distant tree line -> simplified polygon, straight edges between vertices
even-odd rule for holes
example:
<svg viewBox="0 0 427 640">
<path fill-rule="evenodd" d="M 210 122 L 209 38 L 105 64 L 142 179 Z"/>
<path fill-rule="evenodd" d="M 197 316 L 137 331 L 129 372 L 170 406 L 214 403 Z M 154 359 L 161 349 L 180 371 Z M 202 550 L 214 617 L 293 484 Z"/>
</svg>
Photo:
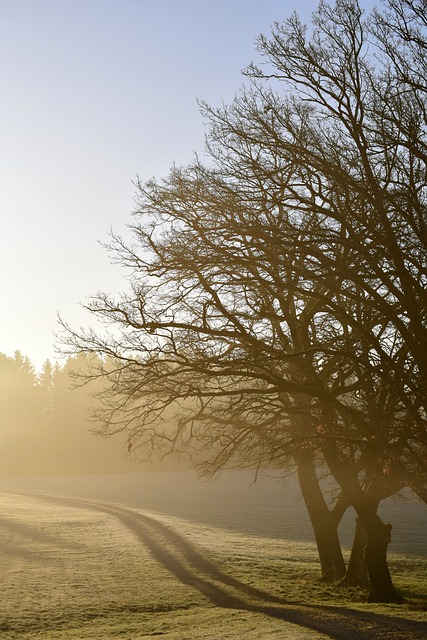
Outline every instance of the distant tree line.
<svg viewBox="0 0 427 640">
<path fill-rule="evenodd" d="M 123 471 L 130 468 L 119 442 L 102 443 L 89 432 L 93 425 L 88 420 L 90 408 L 95 404 L 85 388 L 74 388 L 72 371 L 77 369 L 83 372 L 87 371 L 87 359 L 82 356 L 68 358 L 62 365 L 47 360 L 37 373 L 29 358 L 16 351 L 12 358 L 0 353 L 0 476 L 22 476 Z"/>
<path fill-rule="evenodd" d="M 314 530 L 324 579 L 364 583 L 368 574 L 371 601 L 399 602 L 386 562 L 392 528 L 377 515 L 381 501 L 405 488 L 427 502 L 427 0 L 389 0 L 366 16 L 357 0 L 338 0 L 333 7 L 322 1 L 307 28 L 295 13 L 257 42 L 263 64 L 246 69 L 248 83 L 227 107 L 200 106 L 207 126 L 205 163 L 197 159 L 158 181 L 137 182 L 137 207 L 132 225 L 133 245 L 113 234 L 110 248 L 114 261 L 125 268 L 131 287 L 118 299 L 100 292 L 87 308 L 108 329 L 79 332 L 65 325 L 64 344 L 68 353 L 97 354 L 99 364 L 87 378 L 104 381 L 97 413 L 100 434 L 125 433 L 131 449 L 149 457 L 163 452 L 190 456 L 202 473 L 214 473 L 225 467 L 277 468 L 296 473 Z M 350 504 L 359 516 L 350 566 L 345 566 L 337 533 L 338 524 Z"/>
</svg>

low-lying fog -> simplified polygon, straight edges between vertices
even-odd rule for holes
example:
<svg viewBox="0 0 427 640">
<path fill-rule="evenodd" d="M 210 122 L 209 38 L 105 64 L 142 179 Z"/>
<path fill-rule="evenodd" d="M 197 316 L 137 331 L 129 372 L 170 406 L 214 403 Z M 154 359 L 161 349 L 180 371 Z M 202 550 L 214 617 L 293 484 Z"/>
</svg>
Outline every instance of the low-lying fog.
<svg viewBox="0 0 427 640">
<path fill-rule="evenodd" d="M 295 482 L 290 479 L 286 481 L 262 477 L 253 483 L 254 477 L 252 472 L 223 472 L 219 481 L 201 481 L 190 471 L 175 472 L 152 472 L 128 474 L 16 478 L 0 478 L 0 490 L 7 492 L 24 492 L 39 491 L 72 495 L 80 497 L 114 502 L 147 509 L 241 532 L 293 540 L 314 541 L 310 523 Z M 383 519 L 393 525 L 391 552 L 427 555 L 427 542 L 425 534 L 427 527 L 427 511 L 424 506 L 412 500 L 389 499 L 381 504 L 380 511 Z M 340 534 L 344 547 L 350 547 L 353 533 L 354 511 L 349 510 L 340 526 Z"/>
</svg>

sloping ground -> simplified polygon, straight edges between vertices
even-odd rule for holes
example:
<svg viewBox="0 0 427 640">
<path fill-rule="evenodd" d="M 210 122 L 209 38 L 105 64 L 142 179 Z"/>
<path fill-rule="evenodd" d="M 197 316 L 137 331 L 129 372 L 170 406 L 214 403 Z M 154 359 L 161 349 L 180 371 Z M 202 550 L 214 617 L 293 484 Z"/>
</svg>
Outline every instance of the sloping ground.
<svg viewBox="0 0 427 640">
<path fill-rule="evenodd" d="M 275 575 L 284 551 L 295 561 L 297 573 L 306 564 L 313 571 L 314 549 L 302 549 L 295 545 L 281 547 L 277 541 L 220 533 L 181 522 L 114 505 L 50 496 L 29 497 L 5 496 L 0 500 L 4 506 L 0 527 L 4 544 L 0 568 L 4 577 L 0 624 L 3 638 L 135 638 L 163 637 L 172 639 L 185 638 L 291 638 L 301 640 L 319 640 L 326 637 L 347 640 L 411 640 L 425 637 L 426 626 L 420 614 L 405 609 L 405 617 L 375 613 L 369 610 L 301 603 L 307 599 L 303 593 L 298 604 L 292 589 L 283 582 L 282 593 L 265 574 L 261 577 L 256 562 L 249 572 L 244 543 L 252 550 L 252 560 L 262 557 Z"/>
</svg>

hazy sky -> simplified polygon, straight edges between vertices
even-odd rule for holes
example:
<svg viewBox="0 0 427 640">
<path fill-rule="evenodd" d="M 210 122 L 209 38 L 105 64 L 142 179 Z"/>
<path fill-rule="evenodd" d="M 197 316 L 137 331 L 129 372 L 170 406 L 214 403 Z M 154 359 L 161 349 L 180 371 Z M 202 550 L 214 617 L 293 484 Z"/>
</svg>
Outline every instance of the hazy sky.
<svg viewBox="0 0 427 640">
<path fill-rule="evenodd" d="M 86 324 L 90 320 L 78 305 L 97 290 L 120 291 L 120 272 L 109 264 L 108 257 L 98 242 L 106 240 L 109 227 L 122 233 L 134 207 L 132 179 L 164 175 L 173 162 L 180 164 L 190 160 L 195 151 L 203 151 L 203 125 L 196 102 L 197 97 L 215 105 L 230 101 L 242 81 L 241 69 L 257 58 L 254 42 L 259 32 L 268 32 L 274 20 L 282 20 L 296 7 L 305 19 L 318 4 L 313 0 L 112 0 L 0 0 L 0 218 L 1 222 L 0 283 L 1 304 L 0 325 L 0 352 L 11 356 L 17 348 L 30 357 L 38 368 L 53 352 L 57 310 L 73 325 Z"/>
</svg>

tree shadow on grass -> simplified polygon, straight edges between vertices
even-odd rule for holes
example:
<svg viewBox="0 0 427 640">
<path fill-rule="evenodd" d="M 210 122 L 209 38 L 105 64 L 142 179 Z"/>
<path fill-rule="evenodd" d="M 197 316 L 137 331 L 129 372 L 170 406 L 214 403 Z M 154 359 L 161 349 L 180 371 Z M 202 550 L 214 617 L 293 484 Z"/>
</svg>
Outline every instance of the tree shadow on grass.
<svg viewBox="0 0 427 640">
<path fill-rule="evenodd" d="M 183 537 L 172 529 L 154 518 L 133 510 L 113 505 L 37 494 L 37 497 L 67 505 L 95 510 L 112 515 L 120 520 L 129 530 L 133 531 L 141 542 L 148 548 L 152 556 L 183 583 L 199 591 L 214 605 L 225 608 L 250 611 L 272 617 L 316 631 L 336 640 L 423 640 L 426 636 L 427 624 L 423 622 L 357 610 L 351 608 L 322 605 L 293 604 L 242 582 L 223 572 Z"/>
<path fill-rule="evenodd" d="M 34 543 L 48 547 L 55 547 L 59 545 L 71 549 L 79 548 L 77 544 L 67 544 L 62 540 L 58 541 L 57 535 L 32 527 L 21 521 L 16 520 L 4 516 L 0 516 L 0 532 L 3 531 L 13 539 L 10 541 L 2 540 L 1 551 L 2 555 L 9 555 L 19 557 L 26 559 L 36 559 L 40 562 L 48 562 L 48 559 L 41 554 L 34 547 Z M 24 541 L 21 544 L 20 540 Z"/>
</svg>

